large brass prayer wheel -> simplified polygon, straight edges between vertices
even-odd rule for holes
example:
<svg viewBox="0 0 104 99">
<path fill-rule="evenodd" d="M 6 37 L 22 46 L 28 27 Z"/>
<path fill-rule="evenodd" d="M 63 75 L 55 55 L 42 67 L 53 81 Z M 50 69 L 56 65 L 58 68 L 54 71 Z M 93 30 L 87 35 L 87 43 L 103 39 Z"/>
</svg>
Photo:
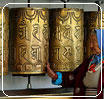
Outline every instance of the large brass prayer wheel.
<svg viewBox="0 0 104 99">
<path fill-rule="evenodd" d="M 58 71 L 63 72 L 73 71 L 76 68 L 82 63 L 83 59 L 83 33 L 84 35 L 83 26 L 83 10 L 81 9 L 64 8 L 62 9 L 51 9 L 50 12 L 50 56 L 49 54 L 50 59 L 50 63 L 54 71 Z"/>
<path fill-rule="evenodd" d="M 2 12 L 3 7 L 0 7 L 0 76 L 2 73 L 2 47 L 3 47 L 3 75 L 7 75 L 8 71 L 8 39 L 9 25 L 9 9 L 7 8 L 8 7 L 4 8 L 3 13 L 3 44 L 4 46 L 2 46 Z"/>
<path fill-rule="evenodd" d="M 93 32 L 95 28 L 96 29 L 101 29 L 101 12 L 99 11 L 92 11 L 94 12 L 90 11 L 92 12 L 85 12 L 84 15 L 84 21 L 85 35 L 84 46 L 85 44 L 85 58 L 90 56 L 92 53 L 90 49 L 90 37 L 89 37 L 91 32 Z M 104 30 L 104 10 L 102 13 L 102 27 Z"/>
<path fill-rule="evenodd" d="M 10 57 L 11 57 L 10 61 L 10 65 L 12 70 L 11 69 L 12 74 L 41 74 L 45 73 L 46 64 L 48 60 L 48 46 L 49 40 L 48 36 L 49 32 L 49 16 L 48 18 L 49 14 L 48 9 L 44 8 L 14 8 L 10 10 L 10 40 L 11 38 L 10 47 Z"/>
</svg>

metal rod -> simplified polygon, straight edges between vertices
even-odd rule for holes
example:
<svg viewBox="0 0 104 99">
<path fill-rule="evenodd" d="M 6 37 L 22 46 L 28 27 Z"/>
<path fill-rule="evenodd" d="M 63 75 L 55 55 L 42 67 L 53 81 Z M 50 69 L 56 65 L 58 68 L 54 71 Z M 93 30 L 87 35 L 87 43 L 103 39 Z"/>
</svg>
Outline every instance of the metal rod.
<svg viewBox="0 0 104 99">
<path fill-rule="evenodd" d="M 69 2 L 69 0 L 60 0 L 65 3 Z M 66 8 L 66 4 L 64 4 L 64 8 Z"/>
<path fill-rule="evenodd" d="M 30 0 L 28 0 L 28 3 L 30 3 Z M 28 4 L 28 7 L 30 7 L 30 4 Z"/>
<path fill-rule="evenodd" d="M 103 5 L 103 1 L 96 1 L 95 3 L 99 5 L 98 7 L 98 11 L 100 11 L 100 7 L 99 7 L 102 3 Z"/>
<path fill-rule="evenodd" d="M 64 8 L 66 8 L 66 4 L 64 4 Z M 65 0 L 64 3 L 66 3 Z"/>
<path fill-rule="evenodd" d="M 32 89 L 31 81 L 31 77 L 32 76 L 28 75 L 28 80 L 27 89 Z"/>
<path fill-rule="evenodd" d="M 30 83 L 30 75 L 28 75 L 28 83 Z"/>
</svg>

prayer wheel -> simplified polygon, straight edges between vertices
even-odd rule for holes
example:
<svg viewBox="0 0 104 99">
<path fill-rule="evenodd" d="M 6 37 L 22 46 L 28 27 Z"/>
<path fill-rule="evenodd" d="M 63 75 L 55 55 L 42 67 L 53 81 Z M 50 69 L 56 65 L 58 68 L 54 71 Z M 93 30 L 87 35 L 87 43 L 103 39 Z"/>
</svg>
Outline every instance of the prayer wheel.
<svg viewBox="0 0 104 99">
<path fill-rule="evenodd" d="M 49 14 L 48 9 L 44 8 L 12 8 L 10 11 L 10 46 L 10 62 L 11 70 L 12 74 L 44 74 L 45 72 L 46 64 L 48 60 L 48 49 L 49 37 L 48 39 L 49 31 Z"/>
<path fill-rule="evenodd" d="M 51 65 L 54 71 L 58 71 L 63 72 L 73 71 L 76 68 L 82 63 L 83 59 L 83 33 L 84 35 L 83 26 L 83 11 L 82 9 L 66 8 L 60 8 L 58 9 L 51 9 L 50 12 L 50 44 L 49 51 L 50 49 L 49 60 Z"/>
<path fill-rule="evenodd" d="M 92 11 L 94 12 L 90 11 L 92 12 L 84 12 L 84 21 L 85 35 L 84 40 L 85 38 L 84 43 L 85 47 L 84 45 L 85 49 L 85 58 L 90 56 L 91 54 L 92 56 L 92 53 L 90 49 L 90 38 L 89 37 L 91 32 L 95 30 L 93 29 L 101 29 L 101 12 L 99 11 Z M 102 29 L 104 29 L 104 10 L 102 13 Z"/>
<path fill-rule="evenodd" d="M 3 7 L 0 7 L 0 76 L 2 73 L 2 46 L 3 48 L 3 75 L 7 75 L 8 71 L 8 40 L 9 26 L 9 10 L 6 6 L 6 8 L 4 8 L 3 13 L 3 47 L 2 44 L 2 11 Z"/>
</svg>

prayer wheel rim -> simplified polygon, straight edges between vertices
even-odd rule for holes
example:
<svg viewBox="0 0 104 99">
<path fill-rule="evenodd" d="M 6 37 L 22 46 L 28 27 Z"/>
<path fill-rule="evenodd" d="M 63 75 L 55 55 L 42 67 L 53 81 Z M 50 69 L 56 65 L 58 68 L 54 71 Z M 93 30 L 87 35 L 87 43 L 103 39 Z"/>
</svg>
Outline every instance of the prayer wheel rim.
<svg viewBox="0 0 104 99">
<path fill-rule="evenodd" d="M 52 8 L 48 10 L 63 10 L 61 9 L 66 10 L 72 10 L 76 11 L 77 10 L 82 11 L 80 10 L 85 11 L 83 9 L 77 8 Z"/>
<path fill-rule="evenodd" d="M 36 7 L 38 8 L 32 7 L 34 8 L 30 7 L 22 7 L 24 8 L 20 7 L 22 8 L 12 8 L 9 10 L 37 10 L 35 9 L 40 10 L 38 9 L 42 10 L 40 9 L 44 10 L 48 10 L 48 8 L 40 8 Z"/>
</svg>

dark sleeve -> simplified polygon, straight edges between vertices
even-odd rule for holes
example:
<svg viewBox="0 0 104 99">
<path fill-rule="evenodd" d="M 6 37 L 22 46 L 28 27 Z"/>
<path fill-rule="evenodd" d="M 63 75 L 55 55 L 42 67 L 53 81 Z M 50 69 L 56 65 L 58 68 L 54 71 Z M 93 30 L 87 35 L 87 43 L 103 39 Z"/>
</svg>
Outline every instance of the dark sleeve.
<svg viewBox="0 0 104 99">
<path fill-rule="evenodd" d="M 63 72 L 62 75 L 62 87 L 66 87 L 64 88 L 70 87 L 74 87 L 75 77 L 79 71 L 81 66 L 80 64 L 73 72 Z"/>
<path fill-rule="evenodd" d="M 75 78 L 74 80 L 76 74 L 77 74 L 78 71 L 76 71 L 79 70 L 78 68 L 80 67 L 78 67 L 77 70 L 75 70 L 75 73 L 74 71 L 72 72 L 63 72 L 62 75 L 62 87 L 66 87 L 65 88 L 69 87 L 73 87 L 74 85 L 74 84 L 75 80 L 74 82 Z"/>
<path fill-rule="evenodd" d="M 62 87 L 68 88 L 66 87 L 74 87 L 75 82 L 75 78 L 78 73 L 80 70 L 83 64 L 84 62 L 85 64 L 85 61 L 89 60 L 87 59 L 85 60 L 84 60 L 82 64 L 81 64 L 72 72 L 63 72 L 62 75 L 62 85 L 61 83 Z"/>
<path fill-rule="evenodd" d="M 102 92 L 100 93 L 101 90 L 101 74 L 99 78 L 99 82 L 98 82 L 98 89 L 97 89 L 97 94 L 99 94 L 99 95 L 97 96 L 97 99 L 103 99 L 103 89 Z M 104 63 L 103 66 L 102 66 L 103 68 L 102 68 L 102 88 L 104 88 Z M 100 93 L 100 94 L 99 94 Z"/>
<path fill-rule="evenodd" d="M 66 72 L 62 73 L 62 85 L 61 83 L 62 87 L 68 88 L 66 87 L 73 87 L 74 83 L 74 76 L 73 72 Z"/>
<path fill-rule="evenodd" d="M 79 69 L 79 73 L 78 71 L 76 77 L 75 75 L 75 80 L 74 91 L 74 95 L 77 96 L 84 96 L 85 94 L 85 87 L 83 83 L 83 78 L 85 77 L 86 73 L 88 70 L 89 63 L 91 58 L 89 58 L 84 61 Z"/>
</svg>

